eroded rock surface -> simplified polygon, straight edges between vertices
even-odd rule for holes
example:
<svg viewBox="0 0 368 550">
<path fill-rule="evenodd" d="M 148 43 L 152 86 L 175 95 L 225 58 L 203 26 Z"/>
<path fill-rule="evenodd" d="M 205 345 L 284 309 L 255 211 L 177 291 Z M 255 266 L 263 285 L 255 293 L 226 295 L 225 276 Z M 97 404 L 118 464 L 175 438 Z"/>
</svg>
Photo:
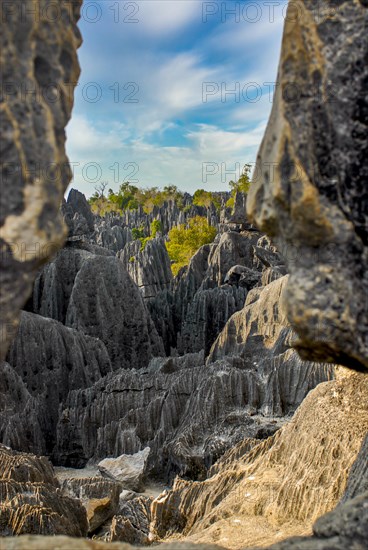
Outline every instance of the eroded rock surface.
<svg viewBox="0 0 368 550">
<path fill-rule="evenodd" d="M 25 385 L 33 400 L 28 400 L 28 407 L 32 402 L 36 408 L 32 412 L 37 419 L 41 428 L 46 447 L 45 451 L 51 454 L 55 443 L 56 427 L 59 416 L 59 406 L 64 401 L 71 390 L 93 385 L 96 381 L 112 371 L 111 363 L 106 348 L 102 341 L 89 337 L 78 331 L 68 328 L 53 320 L 27 312 L 22 312 L 21 319 L 17 335 L 8 352 L 8 360 Z M 25 424 L 31 432 L 38 425 L 32 426 L 32 417 L 24 417 Z"/>
<path fill-rule="evenodd" d="M 154 298 L 158 292 L 169 287 L 173 277 L 171 270 L 171 264 L 163 238 L 156 238 L 148 242 L 142 251 L 142 245 L 140 240 L 134 241 L 128 244 L 121 252 L 119 257 L 132 279 L 140 289 L 145 299 Z"/>
<path fill-rule="evenodd" d="M 62 495 L 52 467 L 47 459 L 12 451 L 0 445 L 0 537 L 27 534 L 57 535 L 62 534 L 73 536 L 87 536 L 87 522 L 86 513 L 80 502 Z"/>
<path fill-rule="evenodd" d="M 175 483 L 173 490 L 155 500 L 152 506 L 153 529 L 160 539 L 177 530 L 189 541 L 206 542 L 212 541 L 233 548 L 238 548 L 275 542 L 278 537 L 284 537 L 310 530 L 313 522 L 322 514 L 332 509 L 343 495 L 350 469 L 356 459 L 368 429 L 368 378 L 360 373 L 320 385 L 308 395 L 291 421 L 272 437 L 252 448 L 240 457 L 238 453 L 210 478 L 203 482 L 190 482 L 178 479 Z M 337 529 L 345 530 L 349 541 L 364 541 L 364 522 L 359 530 L 358 513 L 366 514 L 366 501 L 362 495 L 351 507 L 340 510 L 334 524 L 330 515 L 314 528 L 323 536 L 337 535 Z M 307 543 L 302 547 L 286 541 L 275 548 L 308 548 Z M 317 546 L 311 548 L 334 548 L 334 546 Z"/>
<path fill-rule="evenodd" d="M 88 532 L 93 533 L 107 521 L 113 517 L 119 510 L 119 498 L 122 488 L 122 484 L 118 482 L 100 477 L 93 477 L 89 478 L 67 478 L 63 480 L 62 489 L 63 495 L 80 500 L 85 508 L 87 513 L 88 525 Z"/>
<path fill-rule="evenodd" d="M 107 458 L 98 463 L 98 467 L 101 474 L 106 477 L 120 482 L 125 489 L 127 489 L 138 492 L 143 488 L 143 476 L 147 460 L 150 453 L 150 448 L 146 446 L 146 448 L 132 455 L 124 455 L 114 458 Z"/>
<path fill-rule="evenodd" d="M 105 344 L 114 369 L 123 368 L 143 368 L 153 356 L 164 355 L 163 346 L 144 304 L 142 296 L 119 260 L 113 257 L 94 256 L 85 260 L 75 279 L 66 315 L 66 325 L 74 328 L 88 335 L 101 339 Z"/>
<path fill-rule="evenodd" d="M 215 343 L 205 366 L 203 354 L 187 354 L 182 357 L 153 360 L 147 369 L 135 370 L 121 370 L 106 377 L 89 388 L 70 392 L 65 402 L 58 428 L 56 453 L 60 462 L 66 465 L 85 464 L 89 459 L 100 460 L 106 457 L 138 452 L 145 446 L 152 448 L 147 469 L 168 477 L 178 473 L 194 478 L 203 477 L 210 466 L 230 447 L 245 437 L 261 439 L 270 435 L 282 424 L 284 416 L 292 413 L 312 388 L 321 382 L 332 378 L 334 370 L 331 365 L 320 365 L 303 362 L 290 347 L 292 333 L 288 326 L 280 298 L 286 282 L 285 277 L 263 288 L 254 289 L 243 311 L 235 314 L 229 321 Z"/>
<path fill-rule="evenodd" d="M 82 41 L 77 26 L 82 0 L 61 3 L 59 17 L 50 25 L 48 13 L 53 0 L 40 0 L 34 10 L 27 10 L 29 2 L 21 0 L 14 6 L 1 3 L 4 9 L 0 51 L 3 83 L 8 92 L 3 94 L 0 111 L 2 145 L 0 223 L 1 270 L 0 275 L 1 303 L 0 360 L 4 359 L 9 343 L 14 335 L 19 313 L 31 292 L 33 281 L 39 268 L 62 244 L 66 235 L 59 211 L 61 200 L 71 178 L 71 171 L 65 151 L 65 127 L 69 120 L 73 104 L 73 90 L 79 78 L 79 67 L 76 51 Z"/>
<path fill-rule="evenodd" d="M 286 17 L 276 93 L 271 116 L 258 156 L 254 179 L 247 201 L 247 212 L 259 229 L 276 239 L 287 260 L 291 276 L 288 284 L 286 300 L 289 320 L 299 336 L 298 349 L 304 358 L 334 362 L 358 369 L 368 369 L 368 284 L 367 271 L 368 239 L 368 195 L 366 182 L 368 173 L 367 136 L 368 130 L 366 85 L 368 73 L 366 58 L 368 47 L 368 5 L 363 1 L 328 3 L 322 6 L 315 0 L 297 0 L 289 10 L 298 10 L 298 18 Z M 288 87 L 291 83 L 302 95 L 302 99 L 288 99 Z"/>
</svg>

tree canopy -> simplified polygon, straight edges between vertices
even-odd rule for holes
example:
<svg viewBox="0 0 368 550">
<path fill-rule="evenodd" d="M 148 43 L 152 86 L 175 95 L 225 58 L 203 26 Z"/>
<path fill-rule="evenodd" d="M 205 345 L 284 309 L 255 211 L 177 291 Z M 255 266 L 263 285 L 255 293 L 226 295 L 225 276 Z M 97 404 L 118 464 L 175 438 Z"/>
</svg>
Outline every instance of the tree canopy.
<svg viewBox="0 0 368 550">
<path fill-rule="evenodd" d="M 195 216 L 189 220 L 187 226 L 183 224 L 173 228 L 169 232 L 168 237 L 169 239 L 166 245 L 169 256 L 172 262 L 172 271 L 175 276 L 183 266 L 188 265 L 190 259 L 201 246 L 213 242 L 217 232 L 215 227 L 210 226 L 206 218 L 201 216 Z"/>
</svg>

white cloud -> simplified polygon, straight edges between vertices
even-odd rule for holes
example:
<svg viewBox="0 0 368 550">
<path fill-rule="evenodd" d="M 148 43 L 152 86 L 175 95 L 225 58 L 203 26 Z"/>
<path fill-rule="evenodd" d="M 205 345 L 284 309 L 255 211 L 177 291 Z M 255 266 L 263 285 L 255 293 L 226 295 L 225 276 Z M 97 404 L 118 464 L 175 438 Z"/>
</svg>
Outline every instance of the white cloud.
<svg viewBox="0 0 368 550">
<path fill-rule="evenodd" d="M 186 147 L 167 147 L 149 143 L 142 139 L 132 142 L 121 139 L 118 128 L 105 133 L 81 117 L 75 117 L 71 135 L 67 142 L 67 149 L 71 161 L 76 165 L 74 171 L 75 177 L 71 185 L 76 187 L 88 195 L 92 193 L 97 182 L 89 180 L 87 176 L 95 176 L 96 170 L 85 171 L 86 164 L 93 162 L 99 164 L 101 180 L 109 180 L 109 186 L 116 189 L 132 169 L 125 168 L 132 162 L 139 170 L 136 175 L 140 186 L 149 186 L 156 185 L 162 187 L 167 184 L 174 183 L 182 189 L 194 192 L 199 186 L 211 190 L 226 190 L 228 180 L 237 176 L 231 173 L 235 170 L 240 170 L 244 163 L 254 160 L 257 148 L 263 132 L 262 125 L 248 132 L 228 132 L 214 126 L 198 125 L 188 136 L 190 145 Z M 111 168 L 115 163 L 119 163 L 119 180 L 114 182 L 114 173 Z M 210 174 L 205 178 L 207 163 L 211 164 Z"/>
<path fill-rule="evenodd" d="M 140 11 L 135 15 L 146 34 L 155 35 L 160 36 L 170 34 L 184 27 L 194 20 L 201 21 L 202 10 L 201 5 L 202 3 L 197 0 L 183 0 L 179 1 L 167 0 L 143 0 L 137 2 Z"/>
</svg>

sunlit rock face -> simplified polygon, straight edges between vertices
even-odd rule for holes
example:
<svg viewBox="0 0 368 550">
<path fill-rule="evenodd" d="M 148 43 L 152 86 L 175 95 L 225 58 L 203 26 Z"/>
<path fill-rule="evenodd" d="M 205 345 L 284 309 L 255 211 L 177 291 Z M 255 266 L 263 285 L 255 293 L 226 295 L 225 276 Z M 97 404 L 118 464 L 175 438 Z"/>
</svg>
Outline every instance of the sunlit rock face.
<svg viewBox="0 0 368 550">
<path fill-rule="evenodd" d="M 368 278 L 367 274 L 368 238 L 368 156 L 367 151 L 368 119 L 367 88 L 368 68 L 366 61 L 368 42 L 368 7 L 366 1 L 319 2 L 315 0 L 298 0 L 289 6 L 289 15 L 286 19 L 276 92 L 272 112 L 259 154 L 253 182 L 247 203 L 247 212 L 259 229 L 274 237 L 287 260 L 291 275 L 286 293 L 286 300 L 289 320 L 299 336 L 298 349 L 304 358 L 336 362 L 359 370 L 368 368 Z"/>
<path fill-rule="evenodd" d="M 62 244 L 65 236 L 65 230 L 59 215 L 59 209 L 63 194 L 71 178 L 71 172 L 65 150 L 65 127 L 70 118 L 73 102 L 73 90 L 79 78 L 79 67 L 76 51 L 82 41 L 77 26 L 82 0 L 61 2 L 57 16 L 50 25 L 49 15 L 55 2 L 51 0 L 42 0 L 32 3 L 33 10 L 27 0 L 21 0 L 15 3 L 2 3 L 2 26 L 0 49 L 2 76 L 5 91 L 1 104 L 0 128 L 2 147 L 0 210 L 0 236 L 1 258 L 0 262 L 1 314 L 0 359 L 4 359 L 9 342 L 13 337 L 20 310 L 30 294 L 33 280 L 38 269 Z"/>
<path fill-rule="evenodd" d="M 40 535 L 57 535 L 62 534 L 79 537 L 87 536 L 87 514 L 80 501 L 69 497 L 62 494 L 51 464 L 46 458 L 23 453 L 18 453 L 0 445 L 0 536 L 5 536 L 29 534 Z"/>
</svg>

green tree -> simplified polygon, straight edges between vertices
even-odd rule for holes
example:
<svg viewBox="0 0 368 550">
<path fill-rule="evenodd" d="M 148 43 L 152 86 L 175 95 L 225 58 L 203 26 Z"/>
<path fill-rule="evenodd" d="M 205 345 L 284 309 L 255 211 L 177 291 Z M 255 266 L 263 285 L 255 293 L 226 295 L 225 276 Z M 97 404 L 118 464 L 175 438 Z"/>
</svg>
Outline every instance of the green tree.
<svg viewBox="0 0 368 550">
<path fill-rule="evenodd" d="M 250 188 L 251 182 L 249 177 L 251 169 L 251 164 L 245 164 L 242 173 L 237 182 L 234 182 L 232 179 L 229 184 L 231 191 L 231 198 L 227 201 L 226 206 L 230 208 L 234 207 L 236 193 L 239 192 L 246 194 L 248 193 Z"/>
<path fill-rule="evenodd" d="M 152 239 L 156 237 L 158 232 L 162 232 L 163 231 L 162 224 L 160 220 L 153 220 L 153 221 L 150 226 L 151 237 Z"/>
<path fill-rule="evenodd" d="M 216 208 L 216 209 L 220 209 L 221 205 L 219 201 L 216 196 L 212 192 L 206 191 L 202 189 L 198 189 L 194 194 L 193 199 L 193 204 L 199 206 L 209 208 L 213 203 Z"/>
<path fill-rule="evenodd" d="M 172 262 L 172 271 L 175 276 L 181 268 L 188 264 L 190 259 L 200 247 L 213 241 L 216 235 L 216 228 L 209 225 L 207 219 L 201 216 L 197 216 L 190 219 L 187 226 L 181 225 L 170 230 L 168 236 L 169 240 L 166 244 L 167 251 Z"/>
</svg>

